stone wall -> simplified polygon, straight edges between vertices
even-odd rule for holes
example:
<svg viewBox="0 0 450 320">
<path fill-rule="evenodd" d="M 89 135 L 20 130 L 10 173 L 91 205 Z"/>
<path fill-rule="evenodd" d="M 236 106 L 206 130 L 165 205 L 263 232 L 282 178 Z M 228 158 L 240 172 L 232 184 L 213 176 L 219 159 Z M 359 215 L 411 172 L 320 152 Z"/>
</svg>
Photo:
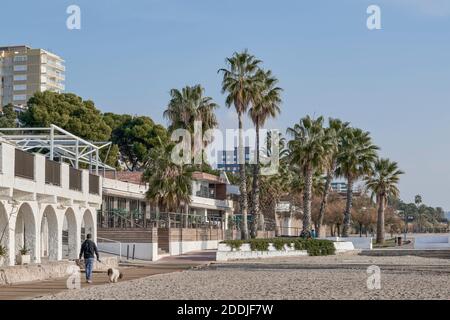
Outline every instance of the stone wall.
<svg viewBox="0 0 450 320">
<path fill-rule="evenodd" d="M 35 281 L 40 281 L 68 277 L 71 267 L 77 266 L 74 261 L 60 261 L 56 262 L 51 262 L 40 264 L 36 264 L 17 266 L 0 267 L 0 285 L 7 285 Z M 118 267 L 118 262 L 116 258 L 112 257 L 101 258 L 102 263 L 95 262 L 94 271 L 106 272 L 109 267 Z"/>
</svg>

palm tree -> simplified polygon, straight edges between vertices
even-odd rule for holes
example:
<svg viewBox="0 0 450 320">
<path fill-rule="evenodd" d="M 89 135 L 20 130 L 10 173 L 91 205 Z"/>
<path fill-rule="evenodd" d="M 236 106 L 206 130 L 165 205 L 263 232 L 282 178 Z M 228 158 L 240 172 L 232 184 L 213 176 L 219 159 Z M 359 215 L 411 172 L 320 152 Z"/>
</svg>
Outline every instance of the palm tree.
<svg viewBox="0 0 450 320">
<path fill-rule="evenodd" d="M 191 200 L 192 188 L 192 179 L 191 172 L 187 170 L 188 166 L 178 165 L 171 160 L 171 153 L 174 145 L 161 144 L 163 145 L 154 148 L 150 151 L 149 156 L 150 160 L 144 173 L 144 180 L 150 185 L 146 195 L 149 200 L 157 204 L 159 208 L 163 208 L 166 212 L 176 212 L 179 208 L 181 204 L 184 204 L 185 215 L 188 213 L 189 205 Z"/>
<path fill-rule="evenodd" d="M 194 126 L 196 121 L 201 122 L 203 132 L 207 130 L 217 128 L 218 126 L 218 122 L 214 111 L 219 107 L 213 100 L 212 98 L 204 95 L 204 88 L 200 85 L 196 85 L 194 86 L 187 86 L 181 89 L 181 91 L 177 89 L 173 89 L 169 92 L 171 97 L 167 109 L 163 112 L 163 117 L 169 120 L 169 125 L 168 130 L 171 132 L 177 129 L 184 129 L 189 131 L 192 137 L 194 137 Z M 192 138 L 192 150 L 197 151 L 201 151 L 193 148 L 195 142 Z M 207 141 L 203 141 L 202 147 L 207 147 Z M 195 153 L 192 158 L 197 159 Z M 203 151 L 201 156 L 203 161 Z"/>
<path fill-rule="evenodd" d="M 422 202 L 422 196 L 420 195 L 416 195 L 415 197 L 415 201 L 414 201 L 416 205 L 417 208 Z"/>
<path fill-rule="evenodd" d="M 247 194 L 244 153 L 243 128 L 243 116 L 247 111 L 250 104 L 255 101 L 258 85 L 258 79 L 257 75 L 261 61 L 256 58 L 246 50 L 240 53 L 235 52 L 231 57 L 226 59 L 227 69 L 220 69 L 218 72 L 223 74 L 222 89 L 222 93 L 228 93 L 226 99 L 226 106 L 229 108 L 234 105 L 238 116 L 239 139 L 238 148 L 238 153 L 240 177 L 240 208 L 242 215 L 242 239 L 248 239 L 249 235 L 247 221 Z"/>
<path fill-rule="evenodd" d="M 288 128 L 287 132 L 294 138 L 288 143 L 289 147 L 291 160 L 292 165 L 298 165 L 302 173 L 304 186 L 303 199 L 303 224 L 302 235 L 308 237 L 311 235 L 311 209 L 313 182 L 313 176 L 323 168 L 325 161 L 332 146 L 331 140 L 325 133 L 325 129 L 323 126 L 324 118 L 320 117 L 315 120 L 308 116 L 303 118 L 292 128 Z"/>
<path fill-rule="evenodd" d="M 347 180 L 347 193 L 346 206 L 344 215 L 342 237 L 348 237 L 349 231 L 351 224 L 351 213 L 353 197 L 353 188 L 355 181 L 369 173 L 371 168 L 377 157 L 377 151 L 379 148 L 373 144 L 369 133 L 357 128 L 347 128 L 343 134 L 342 140 L 341 151 L 338 156 L 337 159 L 338 166 L 336 170 L 337 176 L 345 177 Z"/>
<path fill-rule="evenodd" d="M 261 226 L 260 199 L 259 181 L 260 169 L 260 128 L 263 127 L 268 118 L 277 116 L 280 112 L 281 96 L 280 96 L 282 89 L 276 86 L 278 81 L 272 74 L 270 70 L 265 72 L 261 69 L 258 73 L 259 81 L 261 82 L 260 91 L 258 92 L 256 101 L 249 110 L 250 117 L 255 126 L 256 136 L 256 163 L 253 167 L 252 196 L 252 200 L 251 213 L 254 218 L 252 233 L 252 237 L 256 236 L 257 220 Z"/>
<path fill-rule="evenodd" d="M 387 205 L 388 196 L 399 197 L 399 191 L 397 185 L 400 178 L 399 176 L 405 173 L 399 169 L 396 162 L 392 162 L 388 159 L 377 159 L 373 166 L 371 174 L 365 178 L 367 188 L 372 191 L 373 195 L 375 195 L 378 208 L 377 233 L 376 242 L 380 244 L 384 243 L 385 219 L 385 209 Z"/>
<path fill-rule="evenodd" d="M 330 149 L 329 156 L 325 164 L 325 169 L 327 170 L 327 174 L 319 212 L 317 227 L 317 237 L 321 237 L 321 226 L 322 228 L 325 213 L 328 202 L 328 198 L 331 188 L 331 184 L 334 177 L 337 165 L 337 158 L 341 149 L 341 142 L 344 130 L 349 126 L 349 122 L 343 122 L 339 119 L 329 118 L 329 126 L 326 130 L 326 134 L 329 136 L 332 148 Z"/>
</svg>

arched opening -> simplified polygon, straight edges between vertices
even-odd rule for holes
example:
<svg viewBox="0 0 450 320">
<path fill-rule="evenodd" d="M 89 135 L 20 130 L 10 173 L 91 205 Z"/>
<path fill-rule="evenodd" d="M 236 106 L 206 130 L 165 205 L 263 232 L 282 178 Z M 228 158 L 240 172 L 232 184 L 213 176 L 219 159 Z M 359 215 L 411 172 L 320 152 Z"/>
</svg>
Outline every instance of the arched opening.
<svg viewBox="0 0 450 320">
<path fill-rule="evenodd" d="M 63 259 L 76 259 L 78 255 L 77 248 L 77 226 L 75 214 L 72 208 L 70 208 L 65 211 L 62 232 L 62 255 Z"/>
<path fill-rule="evenodd" d="M 56 213 L 53 207 L 49 205 L 45 209 L 41 221 L 41 258 L 51 260 L 49 261 L 54 261 L 58 260 L 58 246 L 59 242 L 58 231 L 58 226 Z"/>
<path fill-rule="evenodd" d="M 36 248 L 36 228 L 34 215 L 32 209 L 30 205 L 25 203 L 20 206 L 18 212 L 15 227 L 15 252 L 16 256 L 20 254 L 20 250 L 26 248 L 29 252 L 32 261 L 36 260 L 37 255 Z"/>
<path fill-rule="evenodd" d="M 5 208 L 4 208 L 3 204 L 0 203 L 0 245 L 1 245 L 7 250 L 9 250 L 9 222 L 8 215 Z M 9 255 L 7 254 L 5 255 L 3 264 L 8 266 L 9 262 Z M 0 266 L 2 266 L 1 262 Z"/>
<path fill-rule="evenodd" d="M 95 236 L 94 231 L 94 220 L 92 214 L 90 210 L 86 210 L 83 215 L 82 223 L 81 228 L 81 241 L 84 241 L 86 238 L 87 234 L 91 234 L 94 238 Z"/>
</svg>

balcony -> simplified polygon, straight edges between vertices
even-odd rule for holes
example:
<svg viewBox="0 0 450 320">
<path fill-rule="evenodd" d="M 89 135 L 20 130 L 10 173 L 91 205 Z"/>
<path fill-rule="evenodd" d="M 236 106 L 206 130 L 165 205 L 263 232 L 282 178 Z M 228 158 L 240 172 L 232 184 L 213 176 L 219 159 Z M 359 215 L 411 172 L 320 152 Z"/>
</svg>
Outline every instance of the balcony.
<svg viewBox="0 0 450 320">
<path fill-rule="evenodd" d="M 99 188 L 95 188 L 92 184 L 90 193 L 89 179 L 89 170 L 78 170 L 73 168 L 67 163 L 61 162 L 61 163 L 49 160 L 42 154 L 26 152 L 17 148 L 12 144 L 0 137 L 0 196 L 4 199 L 13 199 L 19 201 L 36 201 L 46 203 L 58 203 L 69 206 L 76 204 L 86 207 L 89 206 L 99 208 L 101 204 L 101 189 L 102 177 L 97 177 L 91 179 L 97 180 Z"/>
<path fill-rule="evenodd" d="M 211 209 L 223 210 L 228 209 L 232 209 L 233 207 L 233 201 L 231 200 L 221 200 L 196 196 L 191 196 L 191 204 L 189 204 L 193 207 L 197 207 Z"/>
</svg>

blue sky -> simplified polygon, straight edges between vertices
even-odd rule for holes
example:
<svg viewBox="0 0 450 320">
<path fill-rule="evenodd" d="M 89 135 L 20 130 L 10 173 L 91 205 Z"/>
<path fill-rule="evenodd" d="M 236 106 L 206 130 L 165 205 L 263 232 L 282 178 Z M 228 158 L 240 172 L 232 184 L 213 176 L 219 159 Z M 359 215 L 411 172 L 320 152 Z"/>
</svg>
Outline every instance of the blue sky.
<svg viewBox="0 0 450 320">
<path fill-rule="evenodd" d="M 0 45 L 22 44 L 49 49 L 66 59 L 66 89 L 92 101 L 103 111 L 148 115 L 158 122 L 166 123 L 162 118 L 170 89 L 200 83 L 222 107 L 218 112 L 222 128 L 236 127 L 236 116 L 224 107 L 224 99 L 220 92 L 220 77 L 216 70 L 224 65 L 224 59 L 235 51 L 247 48 L 264 62 L 264 67 L 272 69 L 284 89 L 282 113 L 276 121 L 271 121 L 267 126 L 283 130 L 307 114 L 339 117 L 371 132 L 375 141 L 381 148 L 381 155 L 396 160 L 406 173 L 401 182 L 401 198 L 411 202 L 415 194 L 421 193 L 426 203 L 450 209 L 449 185 L 450 175 L 450 0 L 316 0 L 312 1 L 222 0 L 149 0 L 143 1 L 95 0 L 61 0 L 25 1 L 17 0 L 3 3 L 0 24 Z M 382 30 L 369 31 L 366 27 L 367 8 L 371 3 L 381 6 Z M 71 3 L 81 7 L 81 30 L 68 30 L 65 23 L 67 18 L 66 9 Z"/>
</svg>

